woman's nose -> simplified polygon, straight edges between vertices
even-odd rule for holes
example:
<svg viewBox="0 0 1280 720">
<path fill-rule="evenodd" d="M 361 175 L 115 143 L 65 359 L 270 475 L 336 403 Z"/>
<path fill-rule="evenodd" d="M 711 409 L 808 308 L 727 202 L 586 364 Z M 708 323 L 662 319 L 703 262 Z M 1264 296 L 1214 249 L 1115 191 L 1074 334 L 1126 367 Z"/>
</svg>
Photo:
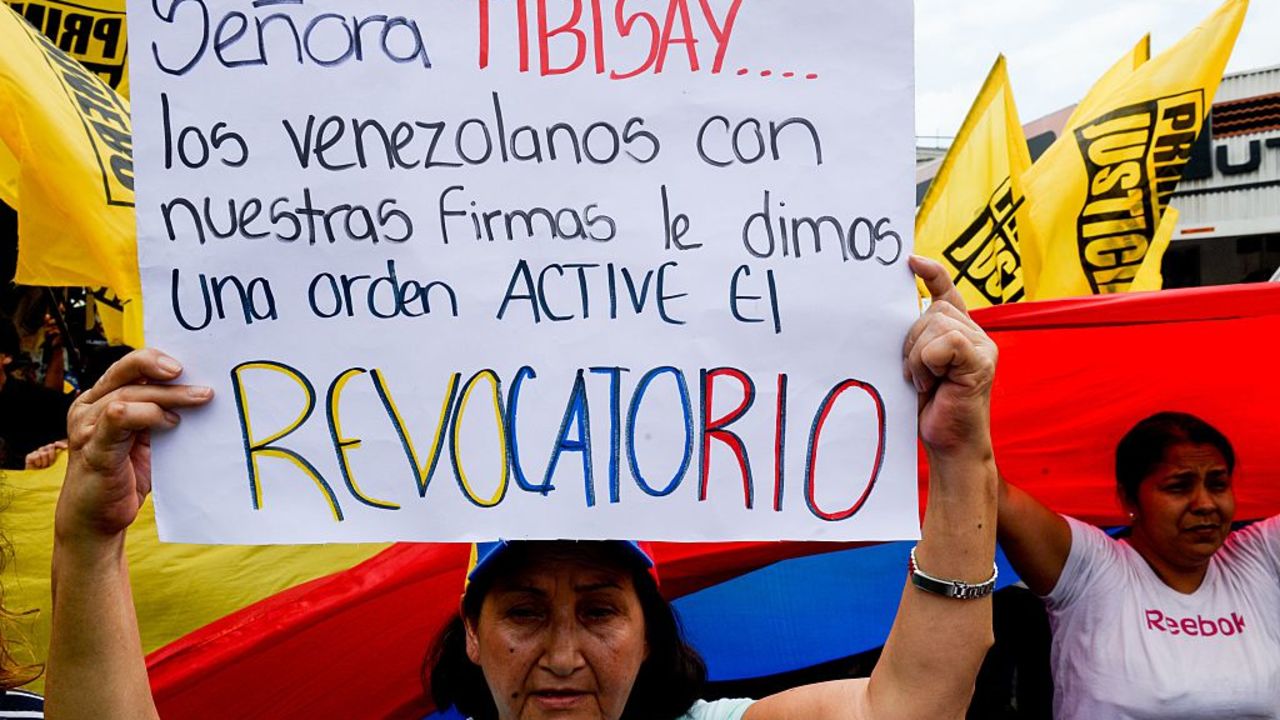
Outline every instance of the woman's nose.
<svg viewBox="0 0 1280 720">
<path fill-rule="evenodd" d="M 576 629 L 570 623 L 562 622 L 553 622 L 548 632 L 546 650 L 543 655 L 542 666 L 557 677 L 567 677 L 571 675 L 584 663 L 577 640 Z"/>
<path fill-rule="evenodd" d="M 1201 484 L 1196 487 L 1191 499 L 1191 507 L 1194 512 L 1203 513 L 1211 512 L 1218 509 L 1212 495 L 1204 485 Z"/>
</svg>

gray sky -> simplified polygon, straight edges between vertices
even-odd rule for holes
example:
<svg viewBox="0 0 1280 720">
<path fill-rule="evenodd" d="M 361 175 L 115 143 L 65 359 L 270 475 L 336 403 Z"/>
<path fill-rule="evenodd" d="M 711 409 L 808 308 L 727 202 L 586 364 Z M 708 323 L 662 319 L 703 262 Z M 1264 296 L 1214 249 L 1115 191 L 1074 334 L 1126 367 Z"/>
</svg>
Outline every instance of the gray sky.
<svg viewBox="0 0 1280 720">
<path fill-rule="evenodd" d="M 998 53 L 1005 53 L 1021 119 L 1025 123 L 1078 101 L 1098 77 L 1146 32 L 1151 32 L 1153 57 L 1179 40 L 1219 6 L 1219 0 L 916 0 L 917 135 L 954 136 Z M 1227 71 L 1233 71 L 1280 64 L 1280 0 L 1253 0 Z"/>
</svg>

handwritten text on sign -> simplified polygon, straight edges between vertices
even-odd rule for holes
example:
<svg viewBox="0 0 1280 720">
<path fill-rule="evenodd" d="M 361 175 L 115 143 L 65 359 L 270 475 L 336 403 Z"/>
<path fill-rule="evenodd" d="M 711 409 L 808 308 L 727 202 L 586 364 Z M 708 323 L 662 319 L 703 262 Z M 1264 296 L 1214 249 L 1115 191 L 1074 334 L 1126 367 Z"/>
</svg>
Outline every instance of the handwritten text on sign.
<svg viewBox="0 0 1280 720">
<path fill-rule="evenodd" d="M 184 361 L 188 381 L 213 385 L 219 398 L 157 442 L 154 473 L 161 532 L 166 539 L 205 542 L 293 542 L 551 537 L 669 539 L 891 539 L 916 535 L 914 395 L 901 376 L 901 344 L 916 307 L 907 268 L 912 216 L 911 7 L 897 1 L 665 0 L 135 0 L 129 5 L 140 249 L 149 342 Z"/>
</svg>

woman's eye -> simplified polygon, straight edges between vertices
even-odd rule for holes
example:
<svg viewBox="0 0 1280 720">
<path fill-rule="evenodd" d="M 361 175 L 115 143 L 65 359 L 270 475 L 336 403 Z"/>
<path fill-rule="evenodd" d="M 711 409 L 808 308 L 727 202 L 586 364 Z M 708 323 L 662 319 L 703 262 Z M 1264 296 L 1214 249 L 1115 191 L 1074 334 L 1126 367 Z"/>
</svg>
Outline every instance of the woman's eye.
<svg viewBox="0 0 1280 720">
<path fill-rule="evenodd" d="M 593 606 L 585 609 L 584 613 L 587 618 L 594 620 L 604 620 L 614 617 L 617 613 L 616 609 L 610 606 Z"/>
<path fill-rule="evenodd" d="M 511 608 L 507 612 L 507 616 L 516 620 L 538 620 L 541 616 L 541 612 L 536 608 L 528 606 L 516 606 Z"/>
</svg>

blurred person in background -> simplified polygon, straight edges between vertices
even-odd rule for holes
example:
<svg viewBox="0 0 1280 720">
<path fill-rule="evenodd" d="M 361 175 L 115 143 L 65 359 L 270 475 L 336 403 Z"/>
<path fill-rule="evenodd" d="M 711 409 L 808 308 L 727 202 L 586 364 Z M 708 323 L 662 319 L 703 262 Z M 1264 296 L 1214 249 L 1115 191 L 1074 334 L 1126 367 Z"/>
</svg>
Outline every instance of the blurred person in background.
<svg viewBox="0 0 1280 720">
<path fill-rule="evenodd" d="M 19 470 L 27 469 L 28 456 L 35 462 L 52 464 L 50 456 L 55 457 L 58 450 L 57 442 L 66 440 L 66 417 L 74 398 L 61 392 L 61 372 L 56 379 L 58 390 L 14 377 L 11 370 L 23 360 L 18 332 L 7 319 L 0 319 L 0 469 Z"/>
<path fill-rule="evenodd" d="M 39 442 L 22 421 L 26 402 L 46 403 L 59 400 L 62 395 L 24 381 L 8 377 L 8 368 L 20 351 L 18 335 L 8 320 L 0 320 L 0 406 L 0 458 L 5 458 L 5 448 L 17 446 L 19 450 Z M 13 613 L 3 606 L 3 589 L 0 587 L 0 720 L 38 720 L 43 717 L 43 702 L 40 696 L 18 689 L 40 676 L 40 668 L 22 665 L 13 655 L 6 641 Z M 48 422 L 57 430 L 50 433 L 65 436 L 65 409 L 70 402 L 69 397 L 64 404 L 54 407 L 58 422 L 51 417 Z M 9 551 L 7 539 L 0 533 L 0 570 L 8 558 Z M 1 467 L 5 469 L 22 469 L 23 464 L 14 464 L 6 461 Z M 21 461 L 27 456 L 24 452 L 16 457 Z"/>
</svg>

